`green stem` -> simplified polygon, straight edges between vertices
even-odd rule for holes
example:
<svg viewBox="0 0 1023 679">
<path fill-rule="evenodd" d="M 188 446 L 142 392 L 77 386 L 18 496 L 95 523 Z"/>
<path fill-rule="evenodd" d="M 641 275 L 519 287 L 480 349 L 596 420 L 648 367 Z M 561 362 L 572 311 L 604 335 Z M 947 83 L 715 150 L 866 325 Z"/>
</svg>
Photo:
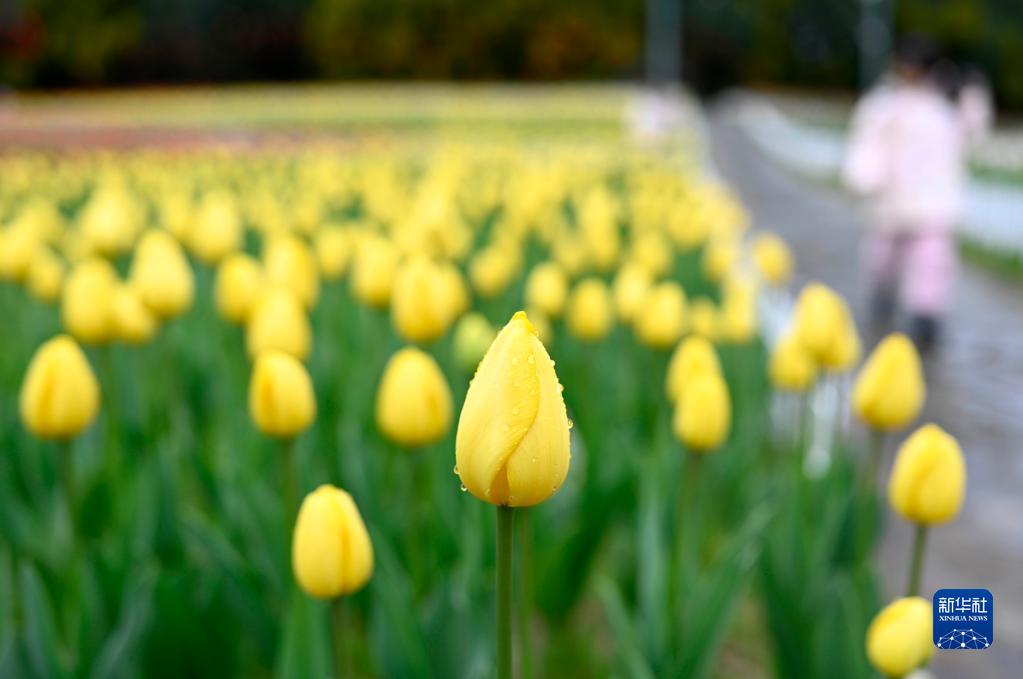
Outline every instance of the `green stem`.
<svg viewBox="0 0 1023 679">
<path fill-rule="evenodd" d="M 71 454 L 71 440 L 59 441 L 55 452 L 57 469 L 67 509 L 70 533 L 71 552 L 74 553 L 78 542 L 77 538 L 78 520 L 76 487 L 74 481 L 73 458 Z"/>
<path fill-rule="evenodd" d="M 335 679 L 340 679 L 353 676 L 348 648 L 345 638 L 346 628 L 344 599 L 336 596 L 331 603 L 331 615 L 334 652 L 334 673 Z"/>
<path fill-rule="evenodd" d="M 912 556 L 908 578 L 907 592 L 907 596 L 918 596 L 923 567 L 924 555 L 926 547 L 927 526 L 923 524 L 917 524 L 915 528 Z"/>
<path fill-rule="evenodd" d="M 497 506 L 497 586 L 496 627 L 497 679 L 512 679 L 512 653 L 511 598 L 512 575 L 511 571 L 512 557 L 512 540 L 514 517 L 514 509 L 507 506 Z"/>
<path fill-rule="evenodd" d="M 291 530 L 291 525 L 296 509 L 296 499 L 297 495 L 294 458 L 295 438 L 285 438 L 280 440 L 280 465 L 283 503 L 285 518 L 285 526 L 287 530 Z"/>
<path fill-rule="evenodd" d="M 532 656 L 530 628 L 530 619 L 532 611 L 532 571 L 531 566 L 533 533 L 532 522 L 532 510 L 524 509 L 519 512 L 518 530 L 519 566 L 519 605 L 517 611 L 520 665 L 520 679 L 532 679 Z"/>
<path fill-rule="evenodd" d="M 868 488 L 875 488 L 878 484 L 885 440 L 885 432 L 881 430 L 872 429 L 870 436 L 870 445 L 868 462 L 868 466 L 866 472 L 866 484 Z"/>
<path fill-rule="evenodd" d="M 684 448 L 682 452 L 682 484 L 676 493 L 675 515 L 673 528 L 674 532 L 673 566 L 669 581 L 673 623 L 675 627 L 674 639 L 682 639 L 682 621 L 684 610 L 682 588 L 682 583 L 687 582 L 687 573 L 690 563 L 699 552 L 696 511 L 700 508 L 695 497 L 697 491 L 702 465 L 702 457 Z"/>
</svg>

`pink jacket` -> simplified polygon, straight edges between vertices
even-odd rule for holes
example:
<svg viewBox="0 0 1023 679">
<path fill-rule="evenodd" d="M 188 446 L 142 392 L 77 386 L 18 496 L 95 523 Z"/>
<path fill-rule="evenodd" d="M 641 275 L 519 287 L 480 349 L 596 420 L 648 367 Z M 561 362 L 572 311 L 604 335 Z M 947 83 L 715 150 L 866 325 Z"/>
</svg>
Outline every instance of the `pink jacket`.
<svg viewBox="0 0 1023 679">
<path fill-rule="evenodd" d="M 958 107 L 934 87 L 901 83 L 884 84 L 862 99 L 854 111 L 851 136 L 843 173 L 844 180 L 851 189 L 872 199 L 875 228 L 890 232 L 917 232 L 929 229 L 949 229 L 954 227 L 961 214 L 966 180 L 968 142 L 987 128 L 991 115 L 986 92 L 979 88 L 968 88 L 961 93 Z"/>
</svg>

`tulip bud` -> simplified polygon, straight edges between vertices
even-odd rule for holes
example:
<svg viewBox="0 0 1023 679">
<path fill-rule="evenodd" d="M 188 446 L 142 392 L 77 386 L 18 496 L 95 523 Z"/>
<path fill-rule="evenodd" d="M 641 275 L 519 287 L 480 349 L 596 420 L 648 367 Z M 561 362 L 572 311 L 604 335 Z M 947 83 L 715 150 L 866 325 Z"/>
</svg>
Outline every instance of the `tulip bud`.
<svg viewBox="0 0 1023 679">
<path fill-rule="evenodd" d="M 567 323 L 570 331 L 580 340 L 592 342 L 601 340 L 610 332 L 613 322 L 611 298 L 606 285 L 599 278 L 588 278 L 575 285 L 568 302 L 567 313 Z"/>
<path fill-rule="evenodd" d="M 638 237 L 633 246 L 632 250 L 631 259 L 655 278 L 665 276 L 672 267 L 674 251 L 671 244 L 663 234 L 652 231 Z"/>
<path fill-rule="evenodd" d="M 180 315 L 192 305 L 194 294 L 194 277 L 183 250 L 168 232 L 161 230 L 151 230 L 143 237 L 138 246 L 132 263 L 130 279 L 146 306 L 163 319 Z"/>
<path fill-rule="evenodd" d="M 517 507 L 535 505 L 547 499 L 557 491 L 567 475 L 570 459 L 568 418 L 554 365 L 524 312 L 518 312 L 500 332 L 483 359 L 469 387 L 459 421 L 456 442 L 456 470 L 465 488 L 478 498 L 493 504 Z"/>
<path fill-rule="evenodd" d="M 654 286 L 649 292 L 640 307 L 634 319 L 634 327 L 637 338 L 645 345 L 654 349 L 665 350 L 675 345 L 681 337 L 685 329 L 686 309 L 685 293 L 677 283 L 669 281 Z"/>
<path fill-rule="evenodd" d="M 351 285 L 354 296 L 364 304 L 378 308 L 385 308 L 390 303 L 393 283 L 398 264 L 398 252 L 392 243 L 380 236 L 373 235 L 364 237 L 359 244 L 353 264 Z"/>
<path fill-rule="evenodd" d="M 836 371 L 848 369 L 858 360 L 860 349 L 859 339 L 849 310 L 843 299 L 828 287 L 818 283 L 811 283 L 803 288 L 796 303 L 795 314 L 795 333 L 799 340 L 813 356 L 818 364 Z"/>
<path fill-rule="evenodd" d="M 425 446 L 439 441 L 449 429 L 452 417 L 452 401 L 449 387 L 442 372 L 431 356 L 413 347 L 406 347 L 393 355 L 386 366 L 377 392 L 376 403 L 376 418 L 378 427 L 388 438 L 401 445 L 410 448 Z"/>
<path fill-rule="evenodd" d="M 346 229 L 338 226 L 325 226 L 317 232 L 314 241 L 314 248 L 320 272 L 325 280 L 340 280 L 347 271 L 354 247 L 351 235 Z"/>
<path fill-rule="evenodd" d="M 98 382 L 84 354 L 72 338 L 66 335 L 60 335 L 43 344 L 35 353 L 30 363 L 21 388 L 19 404 L 21 418 L 26 428 L 36 436 L 45 439 L 66 440 L 78 435 L 92 423 L 96 416 L 100 405 L 100 391 Z"/>
<path fill-rule="evenodd" d="M 927 663 L 933 655 L 935 646 L 932 641 L 932 604 L 921 597 L 908 597 L 894 601 L 879 612 L 868 627 L 866 638 L 866 652 L 871 664 L 881 673 L 889 677 L 901 678 Z"/>
<path fill-rule="evenodd" d="M 263 254 L 263 261 L 268 283 L 290 290 L 307 310 L 315 306 L 319 295 L 319 281 L 317 265 L 311 251 L 304 241 L 294 235 L 279 235 L 269 241 Z"/>
<path fill-rule="evenodd" d="M 701 261 L 703 273 L 708 280 L 715 283 L 721 282 L 731 272 L 735 269 L 739 254 L 737 246 L 732 238 L 715 238 L 706 244 Z"/>
<path fill-rule="evenodd" d="M 66 329 L 80 341 L 92 344 L 101 344 L 110 340 L 114 333 L 114 327 L 111 306 L 113 298 L 113 292 L 118 283 L 116 273 L 113 267 L 107 260 L 100 258 L 92 258 L 84 261 L 73 268 L 66 281 L 61 301 L 61 319 Z"/>
<path fill-rule="evenodd" d="M 266 435 L 278 438 L 293 438 L 309 427 L 316 417 L 316 401 L 310 376 L 303 365 L 294 357 L 281 351 L 269 350 L 259 354 L 256 359 L 249 387 L 249 408 L 251 417 L 259 430 Z"/>
<path fill-rule="evenodd" d="M 444 304 L 448 325 L 463 314 L 470 308 L 471 302 L 468 286 L 463 275 L 454 264 L 449 262 L 439 265 L 438 274 L 440 278 L 441 298 Z"/>
<path fill-rule="evenodd" d="M 472 260 L 469 265 L 469 276 L 475 290 L 484 298 L 494 298 L 505 290 L 518 272 L 520 264 L 518 253 L 512 250 L 510 246 L 501 246 L 493 245 L 479 252 Z"/>
<path fill-rule="evenodd" d="M 306 496 L 299 510 L 292 540 L 292 567 L 299 586 L 311 597 L 329 599 L 354 593 L 363 587 L 371 577 L 373 569 L 373 552 L 371 540 L 357 507 L 348 493 L 326 483 Z"/>
<path fill-rule="evenodd" d="M 756 286 L 753 280 L 748 277 L 739 275 L 733 275 L 727 279 L 724 286 L 720 317 L 718 327 L 722 339 L 739 344 L 746 344 L 754 338 L 757 326 L 757 299 Z"/>
<path fill-rule="evenodd" d="M 620 268 L 615 277 L 612 285 L 615 308 L 619 319 L 627 323 L 632 321 L 637 311 L 641 306 L 653 284 L 650 274 L 644 269 L 636 265 L 627 264 Z"/>
<path fill-rule="evenodd" d="M 278 350 L 289 354 L 300 360 L 305 360 L 310 353 L 312 333 L 309 320 L 301 305 L 290 291 L 280 288 L 270 288 L 263 293 L 253 309 L 246 328 L 246 344 L 248 355 L 252 358 L 267 350 Z"/>
<path fill-rule="evenodd" d="M 544 262 L 536 266 L 530 273 L 526 281 L 525 298 L 528 307 L 534 308 L 551 318 L 557 318 L 562 313 L 567 295 L 568 287 L 568 281 L 566 275 L 559 265 L 553 262 Z"/>
<path fill-rule="evenodd" d="M 869 356 L 856 379 L 852 396 L 854 409 L 862 421 L 878 430 L 893 431 L 908 425 L 919 415 L 924 402 L 926 389 L 919 356 L 912 342 L 902 333 L 893 333 L 884 339 Z"/>
<path fill-rule="evenodd" d="M 701 297 L 693 300 L 689 306 L 688 313 L 691 330 L 694 334 L 714 341 L 720 334 L 719 329 L 720 323 L 718 310 L 712 301 L 706 298 Z"/>
<path fill-rule="evenodd" d="M 208 264 L 216 264 L 227 255 L 240 249 L 243 237 L 243 227 L 241 217 L 234 196 L 224 191 L 212 191 L 203 197 L 196 214 L 196 221 L 190 233 L 189 246 L 196 256 Z"/>
<path fill-rule="evenodd" d="M 17 282 L 22 280 L 28 272 L 38 246 L 37 238 L 30 230 L 24 227 L 11 227 L 4 229 L 0 229 L 0 280 L 7 280 Z"/>
<path fill-rule="evenodd" d="M 140 294 L 132 285 L 118 284 L 113 293 L 111 308 L 114 328 L 117 339 L 128 344 L 142 344 L 150 340 L 154 335 L 158 326 L 158 321 L 152 312 L 143 302 Z"/>
<path fill-rule="evenodd" d="M 47 303 L 54 302 L 60 297 L 65 271 L 65 266 L 62 260 L 47 247 L 41 245 L 36 251 L 28 269 L 26 282 L 29 292 L 38 300 Z M 0 243 L 0 248 L 4 247 Z"/>
<path fill-rule="evenodd" d="M 667 398 L 672 403 L 677 402 L 688 384 L 695 376 L 705 373 L 720 373 L 721 367 L 715 350 L 712 344 L 704 338 L 697 336 L 690 336 L 678 345 L 672 355 L 668 365 L 667 374 L 665 385 Z"/>
<path fill-rule="evenodd" d="M 772 351 L 769 364 L 769 377 L 775 388 L 797 392 L 804 392 L 815 384 L 817 373 L 816 365 L 812 357 L 803 345 L 794 336 L 789 335 L 779 341 Z"/>
<path fill-rule="evenodd" d="M 752 255 L 754 263 L 762 279 L 771 285 L 784 286 L 792 277 L 792 256 L 786 243 L 776 234 L 769 232 L 764 232 L 755 237 L 752 244 Z"/>
<path fill-rule="evenodd" d="M 673 430 L 677 438 L 691 451 L 703 453 L 710 452 L 718 448 L 728 436 L 731 423 L 731 404 L 728 389 L 722 376 L 716 372 L 703 372 L 696 375 L 684 386 L 673 417 Z"/>
<path fill-rule="evenodd" d="M 475 371 L 487 350 L 496 336 L 496 331 L 482 314 L 471 312 L 461 318 L 455 328 L 453 342 L 455 357 L 461 367 L 468 372 Z"/>
<path fill-rule="evenodd" d="M 240 252 L 229 255 L 218 264 L 215 279 L 215 294 L 216 304 L 222 316 L 229 322 L 242 325 L 250 318 L 264 285 L 264 276 L 259 263 L 248 255 Z"/>
<path fill-rule="evenodd" d="M 909 521 L 927 525 L 944 523 L 954 518 L 960 510 L 964 498 L 966 483 L 966 470 L 962 452 L 956 439 L 934 424 L 926 424 L 914 432 L 900 447 L 896 455 L 888 487 L 889 500 L 894 510 Z"/>
<path fill-rule="evenodd" d="M 392 323 L 400 336 L 411 342 L 430 342 L 443 335 L 452 319 L 449 309 L 450 300 L 443 299 L 447 289 L 439 270 L 427 257 L 421 255 L 410 258 L 401 266 L 396 276 L 392 295 L 391 310 Z"/>
</svg>

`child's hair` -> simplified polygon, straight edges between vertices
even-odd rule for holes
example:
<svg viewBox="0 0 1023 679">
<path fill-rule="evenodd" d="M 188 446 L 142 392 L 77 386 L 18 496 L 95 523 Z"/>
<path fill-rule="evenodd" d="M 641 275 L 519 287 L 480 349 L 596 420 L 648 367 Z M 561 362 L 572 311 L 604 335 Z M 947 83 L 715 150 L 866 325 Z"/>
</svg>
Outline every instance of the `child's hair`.
<svg viewBox="0 0 1023 679">
<path fill-rule="evenodd" d="M 914 71 L 922 76 L 930 72 L 939 60 L 940 52 L 937 43 L 928 37 L 920 34 L 911 34 L 901 39 L 895 48 L 895 61 L 897 66 Z"/>
</svg>

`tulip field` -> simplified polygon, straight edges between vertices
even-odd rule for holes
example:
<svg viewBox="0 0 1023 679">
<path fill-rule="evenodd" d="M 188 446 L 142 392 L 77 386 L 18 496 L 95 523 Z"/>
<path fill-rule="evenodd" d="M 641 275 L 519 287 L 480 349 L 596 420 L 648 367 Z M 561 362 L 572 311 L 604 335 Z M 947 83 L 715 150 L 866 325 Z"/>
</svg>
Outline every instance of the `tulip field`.
<svg viewBox="0 0 1023 679">
<path fill-rule="evenodd" d="M 929 529 L 957 515 L 967 473 L 957 441 L 935 424 L 916 423 L 926 395 L 919 356 L 903 334 L 864 347 L 846 302 L 824 284 L 791 285 L 798 262 L 780 237 L 764 231 L 706 163 L 695 107 L 683 102 L 687 123 L 655 144 L 634 139 L 621 121 L 627 93 L 616 90 L 301 90 L 166 94 L 82 97 L 75 101 L 82 125 L 119 130 L 131 143 L 0 146 L 0 677 L 270 676 L 291 677 L 903 677 L 932 656 L 930 593 L 919 590 Z M 816 392 L 833 391 L 858 424 L 833 437 L 824 464 L 808 462 Z M 886 523 L 914 523 L 904 572 L 879 574 L 871 557 Z M 67 115 L 58 96 L 29 103 L 33 135 Z M 781 332 L 767 332 L 766 307 L 785 309 Z M 196 137 L 169 142 L 148 132 L 163 125 Z M 252 133 L 246 144 L 221 136 L 236 127 Z"/>
</svg>

